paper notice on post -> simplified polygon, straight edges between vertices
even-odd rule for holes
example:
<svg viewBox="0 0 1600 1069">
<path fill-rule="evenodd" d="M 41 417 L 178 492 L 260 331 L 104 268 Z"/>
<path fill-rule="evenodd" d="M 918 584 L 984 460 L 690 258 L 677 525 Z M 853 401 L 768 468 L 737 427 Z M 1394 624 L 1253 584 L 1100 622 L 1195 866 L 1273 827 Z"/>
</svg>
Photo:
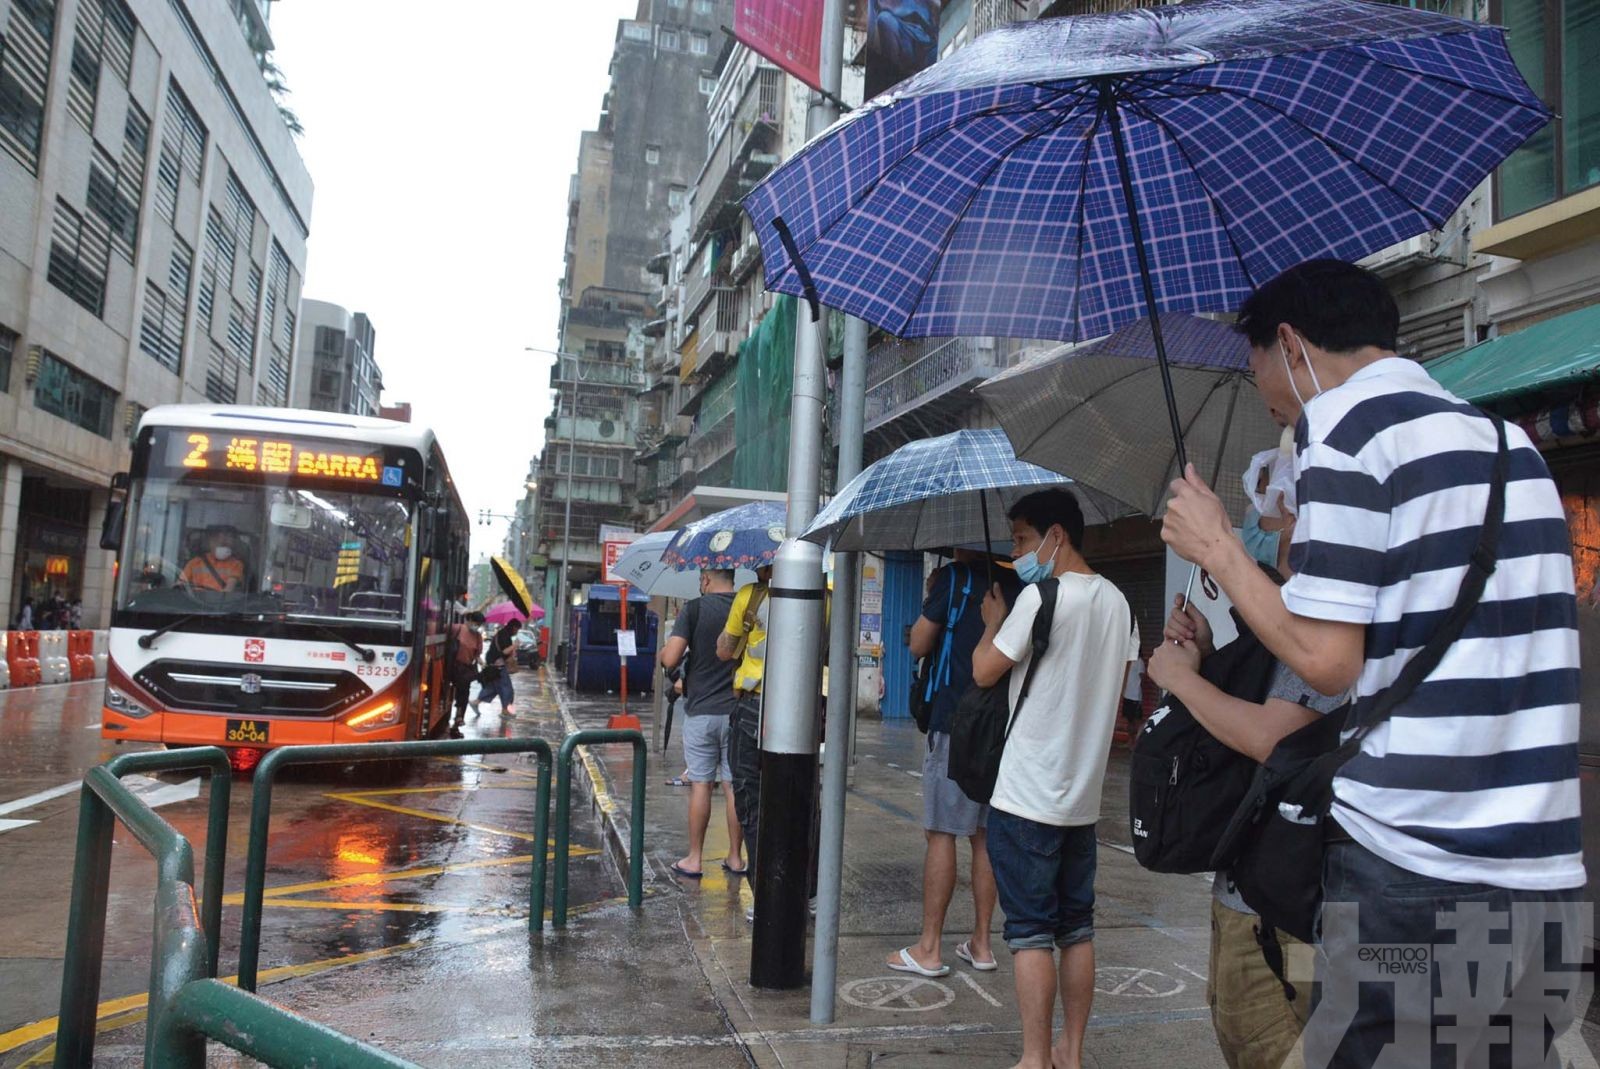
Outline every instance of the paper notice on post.
<svg viewBox="0 0 1600 1069">
<path fill-rule="evenodd" d="M 616 634 L 618 652 L 619 656 L 632 657 L 637 655 L 636 636 L 633 630 L 618 630 Z"/>
</svg>

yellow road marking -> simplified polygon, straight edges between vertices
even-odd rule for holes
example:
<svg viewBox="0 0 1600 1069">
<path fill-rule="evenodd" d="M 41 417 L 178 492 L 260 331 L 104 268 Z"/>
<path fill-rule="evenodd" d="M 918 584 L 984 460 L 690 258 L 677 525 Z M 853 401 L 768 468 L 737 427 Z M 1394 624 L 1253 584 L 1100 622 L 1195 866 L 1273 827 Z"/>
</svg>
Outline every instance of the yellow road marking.
<svg viewBox="0 0 1600 1069">
<path fill-rule="evenodd" d="M 530 833 L 501 828 L 464 820 L 426 811 L 379 801 L 348 792 L 327 793 L 325 797 L 406 815 L 453 825 L 466 827 L 492 834 L 504 835 L 526 841 L 534 841 L 534 836 Z"/>
<path fill-rule="evenodd" d="M 539 778 L 537 771 L 530 771 L 508 765 L 492 765 L 479 761 L 461 759 L 461 764 L 466 767 L 479 769 L 494 772 L 504 772 L 535 780 Z"/>
<path fill-rule="evenodd" d="M 353 886 L 370 886 L 397 880 L 421 878 L 454 872 L 510 865 L 531 863 L 532 854 L 465 862 L 365 873 L 328 880 L 265 888 L 264 895 L 268 898 L 306 892 Z M 224 905 L 241 905 L 243 900 L 243 892 L 236 892 L 223 897 Z"/>
<path fill-rule="evenodd" d="M 310 900 L 276 897 L 265 900 L 264 905 L 277 908 L 300 909 L 317 909 L 341 911 L 391 911 L 425 913 L 461 912 L 488 915 L 516 916 L 516 911 L 503 907 L 383 901 L 362 901 Z"/>
</svg>

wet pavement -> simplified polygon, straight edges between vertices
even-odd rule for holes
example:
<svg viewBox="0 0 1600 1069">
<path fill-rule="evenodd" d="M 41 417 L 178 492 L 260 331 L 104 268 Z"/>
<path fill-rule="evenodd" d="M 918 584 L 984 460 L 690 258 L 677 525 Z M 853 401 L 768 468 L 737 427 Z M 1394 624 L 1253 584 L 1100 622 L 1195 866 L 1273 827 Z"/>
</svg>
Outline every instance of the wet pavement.
<svg viewBox="0 0 1600 1069">
<path fill-rule="evenodd" d="M 751 889 L 716 863 L 727 851 L 720 796 L 714 801 L 702 881 L 678 880 L 668 868 L 685 851 L 685 792 L 664 782 L 682 769 L 679 745 L 649 754 L 644 905 L 629 911 L 621 878 L 632 751 L 628 746 L 584 747 L 574 807 L 573 915 L 568 929 L 530 938 L 526 928 L 533 766 L 518 759 L 430 761 L 393 783 L 372 783 L 342 770 L 303 773 L 276 791 L 261 992 L 274 1001 L 427 1066 L 777 1066 L 864 1069 L 870 1066 L 1007 1067 L 1020 1052 L 1009 958 L 1002 947 L 997 972 L 979 974 L 954 959 L 953 949 L 972 922 L 966 881 L 955 892 L 944 947 L 951 975 L 927 980 L 888 971 L 884 956 L 914 940 L 920 920 L 920 772 L 923 737 L 908 723 L 862 720 L 849 792 L 837 1011 L 831 1025 L 809 1023 L 809 991 L 761 992 L 749 987 Z M 1085 1064 L 1124 1067 L 1220 1067 L 1205 1000 L 1209 879 L 1145 873 L 1126 845 L 1126 755 L 1116 753 L 1107 778 L 1097 885 L 1098 984 Z M 47 1055 L 57 995 L 76 800 L 71 793 L 0 817 L 35 820 L 0 837 L 0 1067 L 40 1063 Z M 115 752 L 86 727 L 97 713 L 98 689 L 83 685 L 0 694 L 0 804 L 59 785 Z M 138 1065 L 149 945 L 150 862 L 118 833 L 97 1065 Z M 571 696 L 527 674 L 518 674 L 519 716 L 503 719 L 490 705 L 467 734 L 537 734 L 554 741 L 574 727 L 603 726 L 616 698 Z M 222 961 L 227 973 L 235 961 L 247 791 L 235 796 Z M 163 806 L 160 812 L 198 842 L 203 837 L 204 794 Z M 245 1064 L 213 1046 L 211 1064 Z"/>
</svg>

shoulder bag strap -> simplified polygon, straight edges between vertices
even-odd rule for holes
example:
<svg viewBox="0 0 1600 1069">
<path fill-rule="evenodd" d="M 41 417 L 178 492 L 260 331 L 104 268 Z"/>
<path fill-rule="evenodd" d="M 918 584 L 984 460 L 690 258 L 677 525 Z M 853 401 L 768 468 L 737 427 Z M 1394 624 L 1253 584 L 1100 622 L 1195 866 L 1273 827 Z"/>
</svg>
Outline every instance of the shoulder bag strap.
<svg viewBox="0 0 1600 1069">
<path fill-rule="evenodd" d="M 1040 595 L 1040 607 L 1034 619 L 1032 629 L 1032 651 L 1015 706 L 1007 723 L 1005 738 L 1008 739 L 1020 710 L 1030 691 L 1035 671 L 1048 648 L 1050 631 L 1053 621 L 1059 579 L 1051 578 L 1038 584 Z"/>
<path fill-rule="evenodd" d="M 961 604 L 955 605 L 954 600 L 956 573 L 952 571 L 948 590 L 946 619 L 941 640 L 941 648 L 937 666 L 933 676 L 934 686 L 929 693 L 931 698 L 932 689 L 950 684 L 952 676 L 951 662 L 953 647 L 953 629 L 964 615 L 972 588 L 973 574 L 970 567 L 962 565 L 963 584 Z M 952 561 L 952 569 L 956 566 Z"/>
<path fill-rule="evenodd" d="M 1509 470 L 1509 453 L 1504 422 L 1496 417 L 1490 417 L 1496 428 L 1498 443 L 1487 506 L 1478 541 L 1454 603 L 1447 616 L 1422 648 L 1408 661 L 1394 681 L 1375 701 L 1372 711 L 1357 727 L 1349 739 L 1318 761 L 1338 766 L 1355 755 L 1366 735 L 1386 720 L 1439 665 L 1448 649 L 1462 634 L 1471 615 L 1478 605 L 1490 576 L 1496 569 L 1498 547 L 1504 520 L 1506 488 Z"/>
</svg>

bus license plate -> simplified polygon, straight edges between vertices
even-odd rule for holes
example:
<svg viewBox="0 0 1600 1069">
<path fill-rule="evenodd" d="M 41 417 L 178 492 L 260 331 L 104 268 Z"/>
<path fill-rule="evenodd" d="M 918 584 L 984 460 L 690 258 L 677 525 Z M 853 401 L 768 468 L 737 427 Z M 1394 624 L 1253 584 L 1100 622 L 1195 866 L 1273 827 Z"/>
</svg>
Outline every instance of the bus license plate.
<svg viewBox="0 0 1600 1069">
<path fill-rule="evenodd" d="M 228 719 L 226 723 L 226 741 L 232 743 L 264 744 L 268 742 L 268 722 L 244 719 Z"/>
</svg>

